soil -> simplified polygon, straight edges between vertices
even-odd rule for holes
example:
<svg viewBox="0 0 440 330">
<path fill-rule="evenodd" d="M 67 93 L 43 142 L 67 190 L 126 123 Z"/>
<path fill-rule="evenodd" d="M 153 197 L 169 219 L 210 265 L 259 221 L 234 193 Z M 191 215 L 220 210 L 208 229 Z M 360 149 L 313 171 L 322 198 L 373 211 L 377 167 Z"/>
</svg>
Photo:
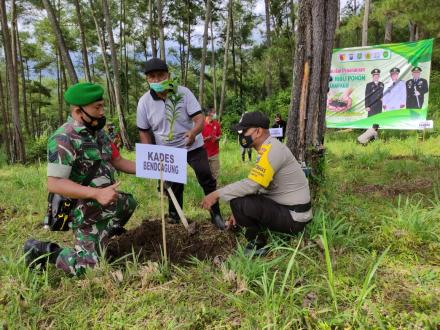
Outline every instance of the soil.
<svg viewBox="0 0 440 330">
<path fill-rule="evenodd" d="M 200 260 L 208 259 L 212 259 L 217 256 L 224 258 L 233 252 L 236 246 L 236 238 L 233 232 L 227 231 L 221 231 L 216 228 L 210 223 L 202 223 L 196 222 L 196 232 L 191 235 L 186 231 L 182 224 L 166 224 L 166 236 L 168 260 L 177 264 L 187 262 L 191 257 L 195 257 Z M 116 258 L 129 254 L 133 251 L 138 255 L 140 261 L 157 261 L 161 260 L 162 243 L 162 229 L 161 220 L 145 220 L 142 224 L 136 228 L 130 230 L 118 237 L 112 238 L 107 247 L 107 253 Z"/>
<path fill-rule="evenodd" d="M 395 197 L 399 195 L 411 194 L 419 192 L 425 191 L 432 188 L 432 181 L 426 179 L 420 178 L 413 181 L 408 182 L 404 182 L 400 181 L 389 185 L 369 184 L 360 186 L 353 187 L 353 192 L 357 193 L 366 194 L 372 194 L 377 193 L 384 196 L 391 197 Z"/>
</svg>

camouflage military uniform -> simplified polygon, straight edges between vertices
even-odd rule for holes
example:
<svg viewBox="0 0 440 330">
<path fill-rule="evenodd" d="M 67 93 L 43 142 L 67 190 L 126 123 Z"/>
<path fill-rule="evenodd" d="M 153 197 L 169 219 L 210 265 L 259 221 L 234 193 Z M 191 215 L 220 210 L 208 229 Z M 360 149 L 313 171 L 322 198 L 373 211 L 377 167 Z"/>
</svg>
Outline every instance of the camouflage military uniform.
<svg viewBox="0 0 440 330">
<path fill-rule="evenodd" d="M 95 136 L 81 124 L 69 117 L 68 121 L 57 130 L 50 138 L 48 142 L 48 176 L 66 178 L 78 183 L 82 182 L 95 162 L 101 160 L 100 165 L 89 186 L 94 187 L 105 187 L 114 183 L 115 170 L 110 162 L 118 153 L 107 134 L 102 130 L 98 131 Z M 117 203 L 104 207 L 94 200 L 79 200 L 73 212 L 74 219 L 72 225 L 75 237 L 75 248 L 63 248 L 56 261 L 56 267 L 74 275 L 83 274 L 87 266 L 94 267 L 97 262 L 100 249 L 108 239 L 108 232 L 113 227 L 121 227 L 125 225 L 134 211 L 137 204 L 131 194 L 119 193 Z"/>
</svg>

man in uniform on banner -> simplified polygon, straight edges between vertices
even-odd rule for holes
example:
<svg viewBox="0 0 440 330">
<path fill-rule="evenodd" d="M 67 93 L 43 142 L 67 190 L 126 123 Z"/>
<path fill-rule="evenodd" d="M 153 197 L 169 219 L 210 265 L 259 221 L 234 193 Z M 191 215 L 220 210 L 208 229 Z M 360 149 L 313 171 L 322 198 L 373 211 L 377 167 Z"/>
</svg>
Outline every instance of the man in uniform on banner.
<svg viewBox="0 0 440 330">
<path fill-rule="evenodd" d="M 203 199 L 202 207 L 208 209 L 220 199 L 229 202 L 233 214 L 230 219 L 230 225 L 238 225 L 246 228 L 245 236 L 249 242 L 245 249 L 245 254 L 262 255 L 267 253 L 265 232 L 266 229 L 291 234 L 302 231 L 312 218 L 311 200 L 308 181 L 300 165 L 286 145 L 270 135 L 269 128 L 269 118 L 261 112 L 246 112 L 235 128 L 239 134 L 240 143 L 244 148 L 252 147 L 258 152 L 257 162 L 249 174 L 247 178 L 230 184 L 208 195 Z"/>
<path fill-rule="evenodd" d="M 375 115 L 382 112 L 382 100 L 384 88 L 384 84 L 379 81 L 380 77 L 380 70 L 376 68 L 371 71 L 373 81 L 368 83 L 365 90 L 365 108 L 368 113 L 368 117 Z"/>
<path fill-rule="evenodd" d="M 428 91 L 428 83 L 426 79 L 420 78 L 421 68 L 417 66 L 412 69 L 412 78 L 406 82 L 406 90 L 407 96 L 406 107 L 409 109 L 418 109 L 422 108 L 424 101 L 424 96 Z"/>
<path fill-rule="evenodd" d="M 72 227 L 75 237 L 75 248 L 60 248 L 56 243 L 39 241 L 31 239 L 26 242 L 24 248 L 26 255 L 25 261 L 29 265 L 40 264 L 44 267 L 46 262 L 55 263 L 56 267 L 72 275 L 80 275 L 84 273 L 87 267 L 94 267 L 98 262 L 99 253 L 111 236 L 119 235 L 125 232 L 124 226 L 128 221 L 136 208 L 137 204 L 132 195 L 117 190 L 119 183 L 115 183 L 115 174 L 116 170 L 132 174 L 136 172 L 135 163 L 120 156 L 119 152 L 103 129 L 106 121 L 104 113 L 103 88 L 99 85 L 91 83 L 78 83 L 68 88 L 64 94 L 64 98 L 71 108 L 71 115 L 68 119 L 48 140 L 48 191 L 76 200 L 76 205 L 72 212 L 73 216 Z M 91 179 L 90 184 L 86 186 L 81 184 L 89 175 Z"/>
<path fill-rule="evenodd" d="M 171 79 L 167 64 L 159 58 L 152 58 L 145 63 L 144 71 L 150 90 L 139 99 L 137 110 L 137 126 L 139 131 L 141 143 L 161 145 L 187 149 L 187 162 L 193 169 L 200 185 L 206 195 L 216 190 L 217 183 L 211 172 L 208 159 L 207 153 L 203 146 L 203 138 L 201 133 L 203 129 L 205 120 L 200 104 L 190 90 L 183 86 L 175 86 Z M 211 221 L 217 228 L 224 229 L 224 222 L 221 216 L 219 204 L 215 203 L 210 210 Z M 179 204 L 183 209 L 183 200 L 184 184 L 174 182 L 169 184 Z M 173 203 L 170 198 L 168 210 L 168 222 L 177 224 L 180 220 Z"/>
<path fill-rule="evenodd" d="M 383 100 L 382 98 L 384 112 L 388 111 L 397 110 L 405 108 L 406 102 L 406 88 L 405 83 L 399 79 L 400 68 L 395 67 L 390 70 L 391 82 L 386 85 L 384 89 Z"/>
</svg>

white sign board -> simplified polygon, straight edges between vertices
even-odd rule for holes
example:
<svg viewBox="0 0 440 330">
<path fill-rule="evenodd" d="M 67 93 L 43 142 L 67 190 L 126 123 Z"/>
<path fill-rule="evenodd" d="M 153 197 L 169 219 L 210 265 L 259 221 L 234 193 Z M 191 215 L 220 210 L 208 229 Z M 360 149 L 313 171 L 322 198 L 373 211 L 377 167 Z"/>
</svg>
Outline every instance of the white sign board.
<svg viewBox="0 0 440 330">
<path fill-rule="evenodd" d="M 273 137 L 282 137 L 283 135 L 283 128 L 270 128 L 269 131 L 270 131 L 270 135 Z"/>
<path fill-rule="evenodd" d="M 163 180 L 186 184 L 187 180 L 187 149 L 147 144 L 142 144 L 136 143 L 136 176 L 141 178 L 160 179 L 161 175 L 161 163 L 162 161 Z"/>
<path fill-rule="evenodd" d="M 428 120 L 424 121 L 419 121 L 418 125 L 419 129 L 432 129 L 434 127 L 434 123 L 433 120 Z"/>
</svg>

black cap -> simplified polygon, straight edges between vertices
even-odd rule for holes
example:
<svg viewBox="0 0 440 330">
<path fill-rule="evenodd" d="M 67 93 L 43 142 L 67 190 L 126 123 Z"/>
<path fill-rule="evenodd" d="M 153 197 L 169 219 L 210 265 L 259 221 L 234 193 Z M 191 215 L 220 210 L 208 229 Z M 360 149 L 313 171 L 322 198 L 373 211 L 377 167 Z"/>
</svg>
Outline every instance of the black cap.
<svg viewBox="0 0 440 330">
<path fill-rule="evenodd" d="M 371 71 L 372 76 L 373 75 L 376 74 L 380 74 L 381 70 L 380 72 L 380 69 L 376 69 L 378 68 L 374 69 Z"/>
<path fill-rule="evenodd" d="M 423 70 L 419 67 L 417 66 L 411 69 L 413 70 L 410 71 L 415 72 L 416 71 L 420 72 Z"/>
<path fill-rule="evenodd" d="M 248 128 L 255 127 L 260 127 L 266 129 L 270 128 L 269 127 L 270 121 L 268 117 L 263 113 L 259 111 L 254 111 L 256 112 L 248 112 L 243 115 L 239 122 L 234 128 L 237 132 L 242 131 Z"/>
<path fill-rule="evenodd" d="M 396 67 L 395 67 L 391 69 L 390 72 L 391 73 L 400 73 L 400 69 Z"/>
<path fill-rule="evenodd" d="M 168 72 L 168 67 L 166 63 L 162 60 L 159 58 L 152 58 L 146 62 L 144 68 L 144 73 L 147 74 L 151 72 L 158 71 L 164 71 Z"/>
</svg>

